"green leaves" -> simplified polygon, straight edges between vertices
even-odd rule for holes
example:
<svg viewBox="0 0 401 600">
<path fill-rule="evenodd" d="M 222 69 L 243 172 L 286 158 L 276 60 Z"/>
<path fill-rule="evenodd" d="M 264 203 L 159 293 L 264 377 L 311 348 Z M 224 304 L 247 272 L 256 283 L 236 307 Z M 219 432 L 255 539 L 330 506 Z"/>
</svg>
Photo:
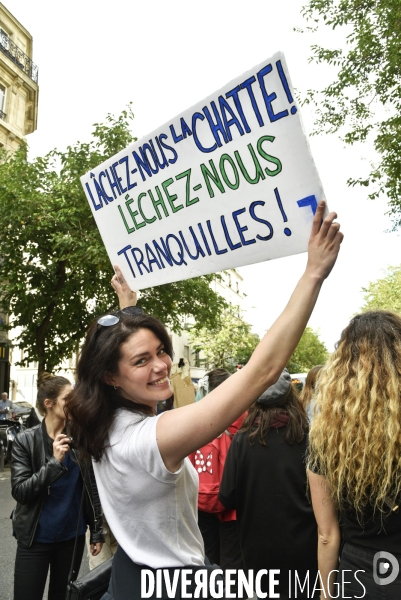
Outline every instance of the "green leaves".
<svg viewBox="0 0 401 600">
<path fill-rule="evenodd" d="M 238 307 L 228 306 L 221 314 L 220 318 L 214 328 L 204 326 L 192 331 L 190 335 L 191 345 L 194 351 L 202 352 L 203 356 L 202 361 L 211 368 L 223 368 L 234 373 L 237 364 L 245 365 L 248 361 L 251 355 L 259 341 L 259 337 L 255 334 L 251 332 L 251 327 L 239 316 Z"/>
<path fill-rule="evenodd" d="M 375 281 L 370 283 L 367 288 L 363 288 L 364 296 L 364 303 L 362 309 L 363 311 L 370 310 L 389 310 L 401 314 L 401 265 L 400 266 L 388 268 L 384 277 Z"/>
<path fill-rule="evenodd" d="M 307 326 L 287 366 L 290 373 L 297 373 L 308 372 L 312 367 L 320 364 L 324 364 L 328 356 L 327 350 L 324 344 L 319 338 L 319 333 Z"/>
<path fill-rule="evenodd" d="M 22 328 L 15 344 L 26 350 L 24 364 L 34 361 L 39 361 L 39 371 L 52 371 L 75 352 L 87 329 L 96 316 L 117 305 L 117 299 L 110 285 L 113 271 L 80 182 L 80 176 L 87 172 L 134 141 L 130 128 L 133 114 L 129 106 L 119 117 L 108 115 L 104 124 L 95 124 L 91 140 L 84 143 L 78 142 L 64 152 L 54 149 L 45 156 L 29 161 L 25 144 L 13 156 L 0 149 L 0 228 L 1 232 L 0 253 L 0 305 L 10 316 L 10 328 Z M 227 303 L 209 287 L 214 275 L 143 290 L 141 304 L 145 310 L 158 317 L 175 331 L 179 331 L 183 316 L 187 314 L 209 327 L 216 327 L 220 313 Z"/>
<path fill-rule="evenodd" d="M 401 111 L 401 3 L 397 0 L 311 0 L 301 11 L 306 20 L 315 24 L 321 23 L 333 29 L 344 27 L 346 34 L 346 49 L 329 49 L 316 45 L 312 46 L 311 60 L 319 64 L 327 64 L 337 68 L 337 77 L 331 84 L 320 90 L 309 90 L 303 103 L 315 103 L 317 116 L 314 133 L 339 132 L 342 139 L 349 144 L 371 140 L 379 156 L 379 162 L 371 167 L 370 175 L 363 179 L 354 178 L 347 183 L 371 187 L 369 198 L 376 198 L 380 194 L 387 194 L 395 229 L 401 225 L 400 179 L 401 139 L 400 115 Z"/>
</svg>

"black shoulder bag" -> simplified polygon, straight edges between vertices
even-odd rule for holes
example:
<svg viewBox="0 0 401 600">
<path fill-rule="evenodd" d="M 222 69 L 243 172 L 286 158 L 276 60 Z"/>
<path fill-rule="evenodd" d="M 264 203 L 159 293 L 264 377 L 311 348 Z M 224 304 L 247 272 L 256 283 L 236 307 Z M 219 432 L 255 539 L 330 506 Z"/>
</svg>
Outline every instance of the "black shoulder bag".
<svg viewBox="0 0 401 600">
<path fill-rule="evenodd" d="M 83 481 L 83 486 L 76 534 L 73 555 L 68 580 L 66 595 L 66 600 L 100 600 L 108 588 L 111 575 L 113 557 L 104 562 L 89 572 L 78 580 L 72 581 L 74 573 L 74 563 L 76 552 L 80 520 L 82 512 L 85 489 L 85 484 Z"/>
</svg>

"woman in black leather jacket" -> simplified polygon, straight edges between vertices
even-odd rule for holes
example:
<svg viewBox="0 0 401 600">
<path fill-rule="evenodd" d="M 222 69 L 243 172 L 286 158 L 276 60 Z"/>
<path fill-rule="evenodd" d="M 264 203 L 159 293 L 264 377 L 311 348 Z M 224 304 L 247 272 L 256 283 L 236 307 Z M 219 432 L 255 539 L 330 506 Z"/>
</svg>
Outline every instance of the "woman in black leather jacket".
<svg viewBox="0 0 401 600">
<path fill-rule="evenodd" d="M 74 579 L 78 573 L 84 549 L 85 532 L 88 524 L 91 532 L 91 551 L 94 556 L 100 552 L 104 540 L 100 504 L 91 463 L 78 462 L 69 437 L 64 433 L 65 421 L 64 406 L 65 398 L 72 389 L 70 382 L 65 377 L 53 377 L 46 374 L 38 387 L 37 407 L 44 416 L 42 423 L 19 434 L 13 444 L 11 467 L 12 495 L 18 503 L 12 514 L 13 530 L 18 543 L 14 577 L 14 600 L 42 600 L 48 571 L 50 566 L 49 600 L 64 600 L 73 553 L 83 488 L 83 507 L 79 524 L 77 548 L 74 563 Z"/>
</svg>

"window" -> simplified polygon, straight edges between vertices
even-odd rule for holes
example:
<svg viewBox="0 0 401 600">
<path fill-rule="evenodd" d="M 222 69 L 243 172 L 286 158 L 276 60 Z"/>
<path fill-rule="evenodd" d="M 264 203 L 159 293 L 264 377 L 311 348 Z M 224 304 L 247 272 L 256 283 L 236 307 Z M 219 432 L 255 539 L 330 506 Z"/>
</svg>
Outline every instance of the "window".
<svg viewBox="0 0 401 600">
<path fill-rule="evenodd" d="M 0 46 L 6 53 L 9 49 L 9 46 L 10 38 L 7 32 L 1 27 L 0 28 Z"/>
<path fill-rule="evenodd" d="M 4 118 L 5 114 L 5 99 L 6 89 L 1 83 L 0 85 L 0 117 L 3 118 Z"/>
</svg>

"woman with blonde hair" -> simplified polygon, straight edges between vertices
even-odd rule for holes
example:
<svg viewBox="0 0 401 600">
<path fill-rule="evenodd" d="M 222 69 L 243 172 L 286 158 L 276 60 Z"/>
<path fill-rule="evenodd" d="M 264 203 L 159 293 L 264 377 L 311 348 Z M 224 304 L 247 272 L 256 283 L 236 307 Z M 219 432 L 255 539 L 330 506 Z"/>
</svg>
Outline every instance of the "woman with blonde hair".
<svg viewBox="0 0 401 600">
<path fill-rule="evenodd" d="M 319 530 L 318 551 L 319 569 L 326 592 L 337 594 L 334 571 L 338 570 L 338 583 L 342 588 L 343 597 L 362 597 L 366 599 L 399 599 L 401 595 L 401 579 L 398 575 L 401 557 L 401 513 L 399 506 L 401 499 L 401 316 L 390 312 L 377 311 L 361 314 L 353 318 L 342 334 L 335 351 L 321 373 L 316 400 L 317 412 L 310 431 L 309 479 L 313 505 Z M 343 541 L 340 563 L 338 567 L 340 549 L 340 525 Z"/>
</svg>

